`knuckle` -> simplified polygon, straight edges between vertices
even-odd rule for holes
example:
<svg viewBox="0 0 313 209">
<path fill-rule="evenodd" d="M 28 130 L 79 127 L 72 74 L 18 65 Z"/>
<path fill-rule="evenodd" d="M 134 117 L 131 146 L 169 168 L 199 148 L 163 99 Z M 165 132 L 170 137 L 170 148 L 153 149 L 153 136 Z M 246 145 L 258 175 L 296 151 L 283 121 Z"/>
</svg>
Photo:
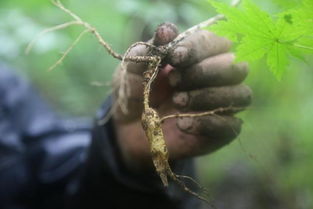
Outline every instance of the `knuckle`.
<svg viewBox="0 0 313 209">
<path fill-rule="evenodd" d="M 176 66 L 177 66 L 185 62 L 188 58 L 190 53 L 190 49 L 184 46 L 179 46 L 170 52 L 169 57 L 169 61 L 171 65 Z"/>
<path fill-rule="evenodd" d="M 134 47 L 129 51 L 129 56 L 143 56 L 147 54 L 149 50 L 145 45 L 138 45 Z"/>
</svg>

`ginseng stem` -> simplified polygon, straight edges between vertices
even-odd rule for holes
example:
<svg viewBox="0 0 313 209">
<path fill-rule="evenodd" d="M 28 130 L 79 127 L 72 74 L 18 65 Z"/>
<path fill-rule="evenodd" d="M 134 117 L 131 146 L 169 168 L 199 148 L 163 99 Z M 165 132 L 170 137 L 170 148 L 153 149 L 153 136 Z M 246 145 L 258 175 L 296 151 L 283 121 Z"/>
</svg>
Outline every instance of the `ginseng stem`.
<svg viewBox="0 0 313 209">
<path fill-rule="evenodd" d="M 159 65 L 161 61 L 161 58 L 159 57 L 157 57 L 156 61 L 152 63 L 150 63 L 148 68 L 149 68 L 144 74 L 144 80 L 145 78 L 144 85 L 144 93 L 143 91 L 144 97 L 144 102 L 143 100 L 144 105 L 144 109 L 146 109 L 150 108 L 149 101 L 149 99 L 151 91 L 151 86 L 153 82 L 157 76 L 159 71 Z"/>
</svg>

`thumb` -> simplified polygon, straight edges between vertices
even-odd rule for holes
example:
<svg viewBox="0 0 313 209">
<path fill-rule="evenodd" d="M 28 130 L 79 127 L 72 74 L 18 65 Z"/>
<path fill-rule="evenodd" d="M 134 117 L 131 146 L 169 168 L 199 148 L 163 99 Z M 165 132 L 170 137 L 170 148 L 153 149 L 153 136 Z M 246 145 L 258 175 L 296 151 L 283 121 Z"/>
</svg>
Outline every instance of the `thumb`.
<svg viewBox="0 0 313 209">
<path fill-rule="evenodd" d="M 154 33 L 153 38 L 147 42 L 156 46 L 161 46 L 166 44 L 170 42 L 176 38 L 178 34 L 178 31 L 177 26 L 171 23 L 166 22 L 159 25 L 156 29 Z M 140 75 L 147 69 L 147 63 L 138 63 L 130 62 L 127 67 L 128 72 Z M 129 52 L 128 56 L 144 56 L 149 54 L 150 50 L 149 48 L 144 45 L 138 45 L 133 48 Z"/>
<path fill-rule="evenodd" d="M 161 46 L 166 44 L 170 42 L 175 39 L 178 35 L 178 30 L 177 26 L 172 23 L 166 22 L 167 23 L 163 23 L 158 26 L 154 34 L 152 41 L 153 45 L 157 46 Z"/>
</svg>

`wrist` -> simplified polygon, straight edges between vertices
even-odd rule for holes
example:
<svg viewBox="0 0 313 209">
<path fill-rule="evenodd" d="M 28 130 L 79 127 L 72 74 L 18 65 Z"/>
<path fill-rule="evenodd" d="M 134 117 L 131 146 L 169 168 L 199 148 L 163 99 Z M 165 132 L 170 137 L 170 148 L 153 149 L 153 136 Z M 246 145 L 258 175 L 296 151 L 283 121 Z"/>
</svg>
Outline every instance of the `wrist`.
<svg viewBox="0 0 313 209">
<path fill-rule="evenodd" d="M 125 164 L 128 168 L 135 171 L 150 170 L 153 166 L 151 158 L 150 149 L 149 145 L 144 132 L 141 126 L 141 123 L 139 119 L 127 123 L 113 117 L 114 128 L 117 144 L 120 150 L 121 157 Z"/>
</svg>

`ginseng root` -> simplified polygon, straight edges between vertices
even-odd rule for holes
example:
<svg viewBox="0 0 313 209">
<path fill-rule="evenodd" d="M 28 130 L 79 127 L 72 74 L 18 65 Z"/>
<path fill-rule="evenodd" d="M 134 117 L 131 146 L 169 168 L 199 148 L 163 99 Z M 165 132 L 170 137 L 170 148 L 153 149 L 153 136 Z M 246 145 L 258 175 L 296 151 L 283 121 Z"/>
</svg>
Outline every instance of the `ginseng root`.
<svg viewBox="0 0 313 209">
<path fill-rule="evenodd" d="M 143 95 L 144 99 L 144 109 L 142 115 L 141 122 L 149 143 L 153 163 L 155 167 L 156 171 L 160 177 L 163 184 L 166 188 L 168 185 L 168 178 L 177 183 L 183 190 L 205 202 L 215 208 L 206 198 L 188 188 L 184 182 L 179 177 L 187 178 L 197 185 L 201 190 L 202 188 L 195 180 L 190 177 L 182 176 L 175 174 L 172 170 L 169 164 L 169 155 L 167 147 L 165 141 L 163 131 L 161 126 L 164 120 L 171 118 L 186 117 L 197 117 L 209 115 L 215 115 L 216 113 L 228 111 L 236 111 L 244 109 L 242 108 L 235 108 L 231 107 L 227 108 L 220 108 L 210 111 L 198 113 L 179 114 L 175 114 L 167 116 L 160 118 L 156 110 L 149 106 L 149 100 L 151 91 L 151 86 L 157 75 L 159 71 L 159 65 L 161 61 L 161 57 L 156 57 L 156 61 L 149 64 L 147 71 L 145 71 L 144 76 L 144 83 L 143 81 L 144 89 Z"/>
</svg>

